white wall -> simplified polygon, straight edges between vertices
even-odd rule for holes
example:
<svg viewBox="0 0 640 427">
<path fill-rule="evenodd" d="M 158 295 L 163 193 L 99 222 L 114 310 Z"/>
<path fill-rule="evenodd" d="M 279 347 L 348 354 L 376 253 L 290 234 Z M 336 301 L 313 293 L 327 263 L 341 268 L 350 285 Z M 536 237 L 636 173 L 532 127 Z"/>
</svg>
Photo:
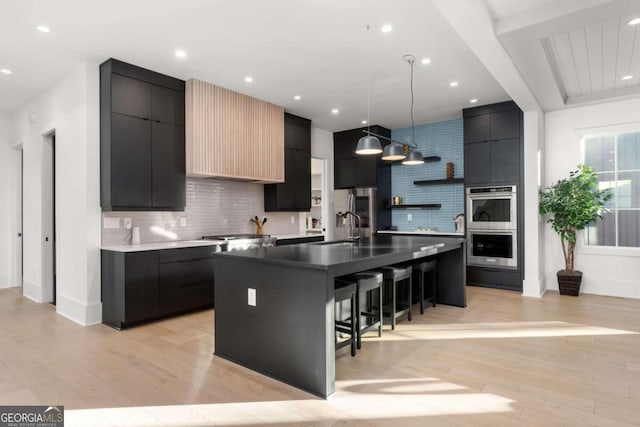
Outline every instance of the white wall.
<svg viewBox="0 0 640 427">
<path fill-rule="evenodd" d="M 323 206 L 323 219 L 326 230 L 325 235 L 325 240 L 333 240 L 333 202 L 334 176 L 333 143 L 333 133 L 319 128 L 312 127 L 311 142 L 311 154 L 313 158 L 326 159 L 326 167 L 325 182 L 322 184 L 325 191 L 322 198 Z"/>
<path fill-rule="evenodd" d="M 81 63 L 74 67 L 63 80 L 10 116 L 10 141 L 22 141 L 24 153 L 24 295 L 38 302 L 46 302 L 49 296 L 43 285 L 46 279 L 42 270 L 42 254 L 41 249 L 47 230 L 43 230 L 41 218 L 43 181 L 43 148 L 46 134 L 55 130 L 56 136 L 57 302 L 57 312 L 81 324 L 97 323 L 101 321 L 99 254 L 100 242 L 99 169 L 99 75 L 97 63 Z"/>
<path fill-rule="evenodd" d="M 640 129 L 640 99 L 625 100 L 546 113 L 545 118 L 545 144 L 546 152 L 544 156 L 545 169 L 543 186 L 547 186 L 566 176 L 582 161 L 578 133 L 590 128 L 605 127 L 633 123 L 637 123 Z M 576 253 L 575 268 L 583 272 L 581 292 L 624 297 L 640 298 L 640 249 L 629 250 L 578 248 Z M 547 224 L 544 236 L 544 248 L 546 259 L 546 284 L 548 289 L 557 289 L 556 272 L 564 267 L 564 263 L 559 238 Z"/>
<path fill-rule="evenodd" d="M 12 205 L 10 201 L 12 197 L 12 190 L 11 185 L 12 181 L 11 170 L 11 165 L 12 151 L 9 145 L 8 124 L 8 117 L 4 115 L 0 115 L 0 288 L 10 287 L 11 259 L 11 248 L 12 238 L 11 223 Z"/>
</svg>

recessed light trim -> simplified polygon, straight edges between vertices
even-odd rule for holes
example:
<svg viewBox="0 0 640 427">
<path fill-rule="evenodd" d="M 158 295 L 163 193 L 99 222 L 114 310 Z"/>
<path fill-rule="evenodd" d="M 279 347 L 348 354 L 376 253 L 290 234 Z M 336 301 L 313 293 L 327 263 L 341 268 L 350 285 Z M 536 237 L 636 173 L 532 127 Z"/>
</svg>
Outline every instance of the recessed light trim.
<svg viewBox="0 0 640 427">
<path fill-rule="evenodd" d="M 294 98 L 294 100 L 301 100 L 301 96 L 300 95 L 296 95 L 292 98 Z"/>
<path fill-rule="evenodd" d="M 339 109 L 335 108 L 334 107 L 331 111 L 331 113 L 335 115 L 339 114 Z"/>
<path fill-rule="evenodd" d="M 426 65 L 427 65 L 431 63 L 431 59 L 426 57 L 421 60 L 421 64 Z"/>
<path fill-rule="evenodd" d="M 181 59 L 186 58 L 187 55 L 185 51 L 180 49 L 175 51 L 175 57 Z"/>
<path fill-rule="evenodd" d="M 453 81 L 449 83 L 449 86 L 452 87 L 456 87 L 460 84 L 456 81 Z"/>
<path fill-rule="evenodd" d="M 244 79 L 245 82 L 247 83 L 251 83 L 255 80 L 250 76 L 246 76 Z"/>
<path fill-rule="evenodd" d="M 369 122 L 367 120 L 363 120 L 362 119 L 361 124 L 366 124 Z"/>
<path fill-rule="evenodd" d="M 636 17 L 628 21 L 627 24 L 628 25 L 632 26 L 640 24 L 640 17 Z"/>
<path fill-rule="evenodd" d="M 633 79 L 635 76 L 631 74 L 626 75 L 622 76 L 621 80 L 625 81 Z"/>
<path fill-rule="evenodd" d="M 0 68 L 0 73 L 7 75 L 11 75 L 12 73 L 12 71 L 8 69 L 4 68 L 2 68 L 1 70 Z"/>
<path fill-rule="evenodd" d="M 469 102 L 473 104 L 478 102 L 478 99 L 474 98 L 472 99 L 470 99 Z"/>
<path fill-rule="evenodd" d="M 386 33 L 388 33 L 392 31 L 393 29 L 392 25 L 388 24 L 386 24 L 381 27 L 381 32 Z"/>
<path fill-rule="evenodd" d="M 40 25 L 36 26 L 36 28 L 37 30 L 43 33 L 50 33 L 51 31 L 51 29 L 47 26 L 43 25 Z"/>
</svg>

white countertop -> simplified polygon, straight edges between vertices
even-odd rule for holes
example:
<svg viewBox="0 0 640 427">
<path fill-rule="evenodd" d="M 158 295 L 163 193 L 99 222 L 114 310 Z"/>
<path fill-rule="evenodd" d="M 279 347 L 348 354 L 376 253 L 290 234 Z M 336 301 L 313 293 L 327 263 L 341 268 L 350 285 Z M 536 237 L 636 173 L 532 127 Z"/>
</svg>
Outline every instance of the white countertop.
<svg viewBox="0 0 640 427">
<path fill-rule="evenodd" d="M 275 234 L 277 235 L 272 234 L 271 237 L 274 237 L 278 239 L 288 239 L 305 238 L 321 236 L 323 235 L 318 233 L 314 234 L 310 234 L 298 233 L 296 234 Z"/>
<path fill-rule="evenodd" d="M 151 243 L 147 243 L 135 245 L 122 245 L 104 246 L 100 249 L 118 252 L 131 252 L 144 251 L 157 250 L 181 248 L 191 247 L 212 246 L 221 244 L 226 242 L 219 240 L 189 240 L 185 241 L 159 242 Z"/>
<path fill-rule="evenodd" d="M 464 232 L 452 232 L 430 231 L 411 231 L 389 230 L 378 230 L 377 233 L 380 234 L 400 234 L 423 235 L 442 235 L 457 236 L 464 237 Z"/>
</svg>

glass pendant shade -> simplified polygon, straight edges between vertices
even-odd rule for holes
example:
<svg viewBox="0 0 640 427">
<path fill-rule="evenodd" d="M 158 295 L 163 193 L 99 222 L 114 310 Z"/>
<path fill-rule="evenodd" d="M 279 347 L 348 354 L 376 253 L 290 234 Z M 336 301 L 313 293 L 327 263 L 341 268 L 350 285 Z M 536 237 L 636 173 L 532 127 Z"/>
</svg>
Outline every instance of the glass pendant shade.
<svg viewBox="0 0 640 427">
<path fill-rule="evenodd" d="M 371 135 L 367 135 L 359 139 L 355 150 L 356 154 L 361 155 L 374 155 L 383 152 L 380 141 L 377 137 Z"/>
<path fill-rule="evenodd" d="M 402 160 L 406 158 L 402 145 L 393 141 L 391 144 L 389 144 L 384 148 L 382 156 L 382 160 L 389 161 L 393 161 Z"/>
<path fill-rule="evenodd" d="M 414 150 L 413 150 L 408 153 L 406 158 L 402 162 L 403 165 L 416 165 L 423 164 L 424 162 L 423 156 L 421 152 Z"/>
</svg>

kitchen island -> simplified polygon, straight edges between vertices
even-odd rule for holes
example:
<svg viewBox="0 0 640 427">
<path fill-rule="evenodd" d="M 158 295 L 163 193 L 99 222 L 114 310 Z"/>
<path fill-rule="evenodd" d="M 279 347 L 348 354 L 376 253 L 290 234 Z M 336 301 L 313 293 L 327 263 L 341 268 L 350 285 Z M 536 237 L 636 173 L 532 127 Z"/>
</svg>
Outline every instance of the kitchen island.
<svg viewBox="0 0 640 427">
<path fill-rule="evenodd" d="M 322 397 L 327 397 L 334 392 L 335 366 L 334 322 L 335 318 L 334 279 L 340 276 L 422 258 L 436 256 L 438 264 L 437 291 L 438 303 L 466 307 L 464 239 L 455 237 L 397 236 L 375 236 L 356 243 L 342 242 L 328 242 L 294 245 L 215 254 L 213 258 L 215 279 L 215 355 L 222 357 Z"/>
</svg>

